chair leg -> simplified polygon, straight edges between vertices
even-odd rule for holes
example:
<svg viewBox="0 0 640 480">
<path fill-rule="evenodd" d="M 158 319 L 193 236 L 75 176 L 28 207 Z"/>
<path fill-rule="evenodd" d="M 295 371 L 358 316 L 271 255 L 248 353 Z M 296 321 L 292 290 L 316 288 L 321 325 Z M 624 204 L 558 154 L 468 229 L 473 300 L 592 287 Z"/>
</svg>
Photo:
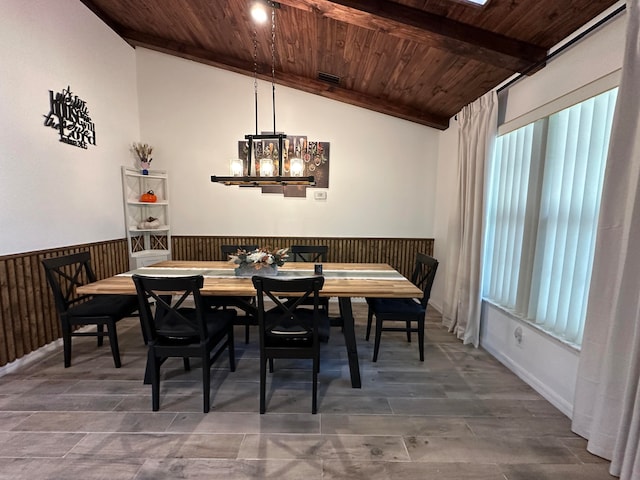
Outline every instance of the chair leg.
<svg viewBox="0 0 640 480">
<path fill-rule="evenodd" d="M 425 326 L 425 320 L 423 316 L 422 318 L 418 319 L 418 333 L 419 349 L 420 361 L 424 362 L 424 348 Z"/>
<path fill-rule="evenodd" d="M 411 321 L 406 321 L 406 330 L 407 340 L 410 344 L 411 342 Z"/>
<path fill-rule="evenodd" d="M 249 344 L 250 340 L 250 326 L 247 318 L 247 323 L 245 326 L 245 344 Z"/>
<path fill-rule="evenodd" d="M 103 345 L 104 333 L 104 325 L 100 324 L 98 324 L 97 327 L 97 343 L 98 347 L 102 346 Z"/>
<path fill-rule="evenodd" d="M 210 358 L 207 352 L 202 355 L 202 364 L 203 386 L 203 413 L 208 413 L 210 410 L 210 371 L 211 363 Z"/>
<path fill-rule="evenodd" d="M 264 414 L 266 410 L 266 367 L 267 359 L 261 356 L 260 365 L 260 414 Z"/>
<path fill-rule="evenodd" d="M 152 377 L 151 381 L 152 387 L 152 411 L 159 411 L 159 402 L 160 380 L 160 363 L 158 358 L 156 358 L 154 353 L 152 349 L 149 349 L 147 363 L 148 361 L 148 366 L 147 370 L 152 372 Z"/>
<path fill-rule="evenodd" d="M 143 339 L 144 345 L 148 345 L 148 340 L 144 327 L 143 322 L 141 314 L 139 317 L 140 325 L 141 330 Z"/>
<path fill-rule="evenodd" d="M 116 325 L 115 321 L 112 321 L 107 324 L 107 331 L 109 338 L 112 354 L 114 362 L 116 368 L 121 368 L 121 363 L 117 333 Z"/>
<path fill-rule="evenodd" d="M 383 320 L 377 316 L 376 315 L 375 336 L 374 349 L 373 358 L 372 362 L 376 362 L 377 360 L 380 344 L 382 330 L 382 326 Z"/>
<path fill-rule="evenodd" d="M 273 358 L 269 358 L 269 372 L 272 373 L 274 372 L 274 362 Z"/>
<path fill-rule="evenodd" d="M 316 355 L 313 359 L 313 374 L 312 397 L 312 414 L 317 414 L 317 399 L 318 381 L 319 361 L 319 357 Z"/>
<path fill-rule="evenodd" d="M 63 348 L 64 354 L 64 367 L 66 368 L 70 367 L 71 359 L 71 348 L 72 350 L 71 343 L 72 339 L 71 334 L 71 326 L 68 321 L 63 320 L 62 323 Z"/>
<path fill-rule="evenodd" d="M 373 313 L 373 311 L 370 306 L 368 309 L 368 316 L 367 321 L 366 334 L 365 339 L 369 342 L 372 323 Z"/>
<path fill-rule="evenodd" d="M 190 365 L 190 361 L 189 357 L 183 357 L 183 361 L 184 369 L 185 371 L 189 371 L 191 370 Z"/>
<path fill-rule="evenodd" d="M 227 345 L 229 360 L 229 366 L 231 372 L 235 372 L 236 367 L 235 362 L 235 353 L 234 334 L 233 325 L 230 325 L 227 336 Z"/>
</svg>

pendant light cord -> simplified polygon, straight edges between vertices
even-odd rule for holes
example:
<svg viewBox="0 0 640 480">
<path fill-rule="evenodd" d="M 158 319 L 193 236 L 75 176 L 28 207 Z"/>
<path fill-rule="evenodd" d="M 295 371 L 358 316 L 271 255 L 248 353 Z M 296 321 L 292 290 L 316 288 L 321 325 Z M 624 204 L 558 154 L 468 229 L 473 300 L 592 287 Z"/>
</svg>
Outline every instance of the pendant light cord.
<svg viewBox="0 0 640 480">
<path fill-rule="evenodd" d="M 255 120 L 255 134 L 258 135 L 258 74 L 257 51 L 257 31 L 254 26 L 253 35 L 253 56 L 254 78 L 254 98 Z"/>
<path fill-rule="evenodd" d="M 273 123 L 273 134 L 276 135 L 276 123 L 275 100 L 275 63 L 276 59 L 275 46 L 275 34 L 276 27 L 275 12 L 275 8 L 276 7 L 272 6 L 271 13 L 271 43 L 272 65 L 271 73 L 272 75 L 272 101 Z"/>
</svg>

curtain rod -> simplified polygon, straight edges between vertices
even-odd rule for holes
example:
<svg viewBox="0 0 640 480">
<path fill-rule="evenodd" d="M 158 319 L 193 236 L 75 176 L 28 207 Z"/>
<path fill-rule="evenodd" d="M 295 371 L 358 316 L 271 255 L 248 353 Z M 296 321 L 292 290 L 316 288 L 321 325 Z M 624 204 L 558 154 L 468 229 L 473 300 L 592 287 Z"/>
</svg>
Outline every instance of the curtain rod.
<svg viewBox="0 0 640 480">
<path fill-rule="evenodd" d="M 498 88 L 496 92 L 499 93 L 517 82 L 524 77 L 531 71 L 543 64 L 547 63 L 551 59 L 566 49 L 573 45 L 592 32 L 622 12 L 626 10 L 626 4 L 622 5 L 608 15 L 593 25 L 547 56 L 541 61 L 533 65 L 509 81 L 504 85 Z"/>
</svg>

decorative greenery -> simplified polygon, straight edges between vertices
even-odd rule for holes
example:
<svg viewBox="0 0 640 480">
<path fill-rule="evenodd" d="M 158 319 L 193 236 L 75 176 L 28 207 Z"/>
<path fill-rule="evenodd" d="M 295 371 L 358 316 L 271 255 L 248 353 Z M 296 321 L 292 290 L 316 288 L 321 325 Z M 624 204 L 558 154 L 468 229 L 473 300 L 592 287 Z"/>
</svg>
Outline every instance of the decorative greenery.
<svg viewBox="0 0 640 480">
<path fill-rule="evenodd" d="M 238 250 L 237 255 L 230 255 L 230 262 L 236 264 L 239 268 L 245 266 L 251 266 L 257 269 L 275 266 L 283 266 L 288 256 L 287 252 L 289 248 L 281 249 L 259 248 L 250 252 L 244 249 Z"/>
<path fill-rule="evenodd" d="M 142 143 L 136 142 L 132 144 L 132 150 L 137 156 L 141 163 L 151 163 L 152 159 L 151 155 L 154 148 L 146 143 Z"/>
</svg>

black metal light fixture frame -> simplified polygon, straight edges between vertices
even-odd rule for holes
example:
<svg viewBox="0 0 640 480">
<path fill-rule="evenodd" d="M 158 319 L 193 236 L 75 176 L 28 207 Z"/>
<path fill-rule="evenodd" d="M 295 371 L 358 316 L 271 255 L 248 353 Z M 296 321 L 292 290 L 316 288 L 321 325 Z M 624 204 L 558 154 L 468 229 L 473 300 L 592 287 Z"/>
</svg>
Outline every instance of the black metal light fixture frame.
<svg viewBox="0 0 640 480">
<path fill-rule="evenodd" d="M 228 185 L 250 186 L 295 185 L 315 186 L 315 176 L 283 176 L 283 159 L 284 139 L 287 135 L 283 133 L 276 133 L 275 102 L 275 9 L 280 8 L 280 3 L 267 0 L 264 2 L 272 9 L 271 24 L 271 43 L 272 63 L 271 67 L 272 81 L 272 101 L 273 123 L 273 133 L 263 134 L 258 134 L 257 72 L 257 41 L 254 34 L 254 93 L 256 133 L 245 135 L 245 139 L 248 140 L 247 167 L 247 175 L 220 176 L 212 175 L 211 182 L 221 183 Z M 278 174 L 273 176 L 262 176 L 253 171 L 255 163 L 253 159 L 254 140 L 278 140 Z"/>
<path fill-rule="evenodd" d="M 288 185 L 304 185 L 311 186 L 315 185 L 315 176 L 283 176 L 283 157 L 284 139 L 287 135 L 283 133 L 276 133 L 274 134 L 249 134 L 244 137 L 248 141 L 247 168 L 247 175 L 235 176 L 211 176 L 211 181 L 221 183 L 228 185 L 251 186 Z M 253 153 L 254 140 L 277 140 L 278 144 L 278 174 L 273 176 L 267 176 L 251 175 L 254 168 Z"/>
</svg>

